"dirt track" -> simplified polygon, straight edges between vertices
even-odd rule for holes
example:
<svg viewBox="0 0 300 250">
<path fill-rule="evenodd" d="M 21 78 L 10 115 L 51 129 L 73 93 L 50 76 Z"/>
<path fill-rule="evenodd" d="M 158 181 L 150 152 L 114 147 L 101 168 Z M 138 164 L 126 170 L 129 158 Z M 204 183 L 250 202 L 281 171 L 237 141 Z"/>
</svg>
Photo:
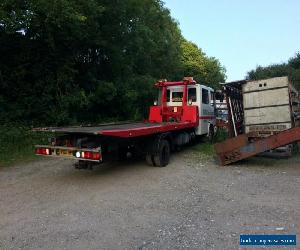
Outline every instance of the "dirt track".
<svg viewBox="0 0 300 250">
<path fill-rule="evenodd" d="M 257 158 L 239 165 L 227 167 L 219 167 L 212 159 L 208 159 L 196 152 L 188 150 L 174 155 L 171 164 L 165 168 L 149 167 L 141 161 L 111 164 L 94 170 L 74 170 L 69 160 L 53 159 L 46 158 L 27 165 L 0 169 L 0 249 L 157 249 L 239 249 L 239 234 L 244 233 L 288 233 L 300 235 L 300 156 L 288 160 L 262 160 Z"/>
</svg>

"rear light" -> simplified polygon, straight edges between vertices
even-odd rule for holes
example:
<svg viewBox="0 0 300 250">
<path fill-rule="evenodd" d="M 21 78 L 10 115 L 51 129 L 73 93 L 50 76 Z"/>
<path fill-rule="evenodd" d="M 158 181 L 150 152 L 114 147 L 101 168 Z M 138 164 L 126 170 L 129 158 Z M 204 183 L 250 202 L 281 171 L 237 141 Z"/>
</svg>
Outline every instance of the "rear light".
<svg viewBox="0 0 300 250">
<path fill-rule="evenodd" d="M 100 160 L 100 153 L 98 152 L 92 152 L 86 151 L 85 153 L 84 151 L 84 156 L 83 158 L 87 159 L 96 160 Z"/>
<path fill-rule="evenodd" d="M 46 155 L 50 155 L 51 153 L 51 152 L 49 148 L 36 148 L 36 154 Z"/>
<path fill-rule="evenodd" d="M 88 159 L 93 160 L 99 160 L 101 159 L 101 155 L 100 152 L 98 152 L 84 151 L 78 152 L 80 151 L 76 152 L 75 156 L 78 158 Z"/>
</svg>

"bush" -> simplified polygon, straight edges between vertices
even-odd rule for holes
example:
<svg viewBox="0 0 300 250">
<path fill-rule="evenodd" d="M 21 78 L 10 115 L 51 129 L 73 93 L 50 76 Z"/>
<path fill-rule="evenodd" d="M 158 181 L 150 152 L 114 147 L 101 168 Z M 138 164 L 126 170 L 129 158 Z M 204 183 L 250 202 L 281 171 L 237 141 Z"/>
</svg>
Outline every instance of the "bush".
<svg viewBox="0 0 300 250">
<path fill-rule="evenodd" d="M 12 124 L 8 125 L 0 125 L 0 166 L 7 166 L 11 165 L 16 162 L 26 161 L 35 157 L 34 152 L 34 144 L 40 144 L 47 143 L 47 134 L 44 134 L 31 131 L 31 128 L 20 125 Z"/>
</svg>

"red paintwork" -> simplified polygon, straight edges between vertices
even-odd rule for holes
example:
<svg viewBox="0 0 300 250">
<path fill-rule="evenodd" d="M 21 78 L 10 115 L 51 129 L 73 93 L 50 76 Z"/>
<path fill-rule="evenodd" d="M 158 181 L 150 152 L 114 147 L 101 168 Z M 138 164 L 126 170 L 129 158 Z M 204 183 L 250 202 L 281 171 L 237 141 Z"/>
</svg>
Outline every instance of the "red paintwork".
<svg viewBox="0 0 300 250">
<path fill-rule="evenodd" d="M 197 127 L 199 124 L 199 113 L 198 106 L 194 106 L 190 105 L 192 106 L 183 106 L 182 119 L 182 121 L 186 121 L 194 123 Z"/>
<path fill-rule="evenodd" d="M 142 126 L 138 128 L 134 128 L 124 129 L 123 130 L 119 129 L 110 130 L 108 129 L 101 132 L 99 134 L 110 136 L 126 138 L 133 137 L 142 136 L 160 133 L 179 130 L 183 129 L 192 128 L 193 128 L 199 125 L 198 124 L 193 122 L 187 121 L 185 122 L 178 122 L 158 123 L 154 125 L 156 126 Z"/>
<path fill-rule="evenodd" d="M 189 79 L 181 81 L 175 82 L 169 82 L 166 80 L 160 80 L 155 83 L 155 86 L 158 87 L 176 86 L 191 85 L 195 85 L 196 83 L 197 82 L 190 78 Z"/>
<path fill-rule="evenodd" d="M 148 117 L 149 122 L 153 123 L 156 122 L 160 123 L 162 122 L 161 107 L 162 106 L 150 106 L 149 119 Z"/>
<path fill-rule="evenodd" d="M 162 89 L 161 94 L 161 106 L 154 106 L 150 107 L 149 119 L 147 120 L 150 122 L 166 122 L 173 121 L 182 122 L 194 120 L 198 124 L 199 111 L 197 106 L 188 105 L 187 100 L 187 91 L 188 93 L 187 85 L 195 85 L 196 83 L 192 78 L 188 78 L 180 82 L 169 82 L 165 80 L 158 81 L 155 86 Z M 182 105 L 178 106 L 167 106 L 166 103 L 167 98 L 166 94 L 168 86 L 183 86 L 183 92 Z"/>
</svg>

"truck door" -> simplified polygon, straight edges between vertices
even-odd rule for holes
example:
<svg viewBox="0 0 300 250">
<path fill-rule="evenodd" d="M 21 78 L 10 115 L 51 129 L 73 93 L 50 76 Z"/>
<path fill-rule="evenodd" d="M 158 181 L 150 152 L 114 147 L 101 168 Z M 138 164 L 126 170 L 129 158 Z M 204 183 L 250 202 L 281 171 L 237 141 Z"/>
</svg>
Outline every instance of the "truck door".
<svg viewBox="0 0 300 250">
<path fill-rule="evenodd" d="M 200 113 L 199 121 L 200 129 L 200 134 L 207 134 L 209 131 L 209 125 L 211 124 L 215 124 L 214 111 L 214 105 L 212 105 L 214 100 L 212 99 L 212 95 L 213 91 L 211 89 L 207 88 L 204 88 L 202 85 L 201 90 L 201 100 L 199 113 Z"/>
<path fill-rule="evenodd" d="M 198 97 L 197 89 L 199 88 L 195 87 L 198 85 L 194 86 L 190 86 L 188 87 L 188 91 L 187 100 L 189 105 L 191 102 L 191 105 L 197 105 L 198 107 L 198 100 L 197 95 Z"/>
</svg>

